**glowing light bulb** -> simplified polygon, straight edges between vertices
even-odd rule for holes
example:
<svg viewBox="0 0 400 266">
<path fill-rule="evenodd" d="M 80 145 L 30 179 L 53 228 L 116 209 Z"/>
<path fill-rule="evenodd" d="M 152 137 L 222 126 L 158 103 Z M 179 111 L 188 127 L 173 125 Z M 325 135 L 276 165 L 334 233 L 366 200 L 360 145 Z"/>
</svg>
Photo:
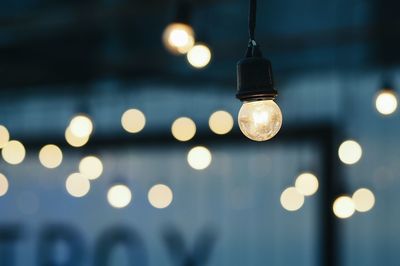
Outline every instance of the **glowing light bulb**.
<svg viewBox="0 0 400 266">
<path fill-rule="evenodd" d="M 103 170 L 103 165 L 100 159 L 94 156 L 87 156 L 80 161 L 79 166 L 79 172 L 85 175 L 88 179 L 92 180 L 96 179 L 102 174 Z"/>
<path fill-rule="evenodd" d="M 8 143 L 10 136 L 8 131 L 6 127 L 1 125 L 0 126 L 0 148 L 2 148 Z"/>
<path fill-rule="evenodd" d="M 26 153 L 25 148 L 21 142 L 15 140 L 11 140 L 3 147 L 2 152 L 3 159 L 8 163 L 14 165 L 20 164 L 24 159 Z"/>
<path fill-rule="evenodd" d="M 192 66 L 196 68 L 203 68 L 208 65 L 211 60 L 212 55 L 210 50 L 206 45 L 202 44 L 196 44 L 187 54 L 187 59 L 191 66 Z"/>
<path fill-rule="evenodd" d="M 89 192 L 90 188 L 90 183 L 89 181 L 83 174 L 79 173 L 73 173 L 67 178 L 66 183 L 66 188 L 68 193 L 74 197 L 82 197 L 86 195 Z"/>
<path fill-rule="evenodd" d="M 140 110 L 136 109 L 130 109 L 126 111 L 122 114 L 121 121 L 122 126 L 127 132 L 132 133 L 137 133 L 139 132 L 145 127 L 146 121 L 145 115 Z"/>
<path fill-rule="evenodd" d="M 194 32 L 192 27 L 186 24 L 182 23 L 170 23 L 165 29 L 163 33 L 163 42 L 168 51 L 174 54 L 186 54 L 193 46 L 195 41 Z"/>
<path fill-rule="evenodd" d="M 304 203 L 304 196 L 294 187 L 289 187 L 282 192 L 280 199 L 281 204 L 283 208 L 289 211 L 295 211 L 301 208 Z"/>
<path fill-rule="evenodd" d="M 198 170 L 202 170 L 208 167 L 210 164 L 212 160 L 212 156 L 210 151 L 205 147 L 201 146 L 197 146 L 197 147 L 192 148 L 189 152 L 187 156 L 187 160 L 190 166 L 194 169 Z"/>
<path fill-rule="evenodd" d="M 9 187 L 9 183 L 5 175 L 4 175 L 0 173 L 0 197 L 5 195 L 7 192 Z"/>
<path fill-rule="evenodd" d="M 173 199 L 173 195 L 172 191 L 168 186 L 161 184 L 157 184 L 150 189 L 148 193 L 148 199 L 151 205 L 156 208 L 161 209 L 168 207 L 171 203 Z"/>
<path fill-rule="evenodd" d="M 333 211 L 335 215 L 339 218 L 344 219 L 351 217 L 354 214 L 355 210 L 355 206 L 353 201 L 352 198 L 351 198 L 347 196 L 340 196 L 334 201 L 333 206 Z"/>
<path fill-rule="evenodd" d="M 356 141 L 352 140 L 347 140 L 342 143 L 339 148 L 338 153 L 340 159 L 343 163 L 351 165 L 356 163 L 361 159 L 362 155 L 362 149 L 360 145 Z"/>
<path fill-rule="evenodd" d="M 398 104 L 396 95 L 394 91 L 390 89 L 384 89 L 377 94 L 375 101 L 375 105 L 378 112 L 384 115 L 389 115 L 395 112 L 397 108 Z"/>
<path fill-rule="evenodd" d="M 115 208 L 123 208 L 125 207 L 131 202 L 132 196 L 131 190 L 126 186 L 121 184 L 117 185 L 115 185 L 110 188 L 107 194 L 107 198 L 110 205 Z"/>
<path fill-rule="evenodd" d="M 280 109 L 278 105 L 272 100 L 264 100 L 260 101 L 244 102 L 239 112 L 238 116 L 238 120 L 239 126 L 243 134 L 250 139 L 256 141 L 265 141 L 270 139 L 276 135 L 280 129 L 282 124 L 282 114 Z"/>
<path fill-rule="evenodd" d="M 69 144 L 73 147 L 81 147 L 85 145 L 89 140 L 89 136 L 82 137 L 78 137 L 74 135 L 71 131 L 69 127 L 68 127 L 65 132 L 65 138 L 68 143 Z"/>
<path fill-rule="evenodd" d="M 217 134 L 220 135 L 226 134 L 232 130 L 234 123 L 234 121 L 230 113 L 220 110 L 215 112 L 210 116 L 209 121 L 209 126 L 212 131 Z"/>
<path fill-rule="evenodd" d="M 301 173 L 297 178 L 295 182 L 295 186 L 298 191 L 305 196 L 310 196 L 314 194 L 318 190 L 319 184 L 317 177 L 314 174 L 310 173 Z"/>
<path fill-rule="evenodd" d="M 193 120 L 187 117 L 180 117 L 173 122 L 171 129 L 172 134 L 177 140 L 182 141 L 182 142 L 187 141 L 193 138 L 196 132 L 196 125 Z"/>
<path fill-rule="evenodd" d="M 39 155 L 39 159 L 42 165 L 46 167 L 47 168 L 55 168 L 59 166 L 61 164 L 63 156 L 61 149 L 55 145 L 50 144 L 45 146 L 40 150 Z"/>
<path fill-rule="evenodd" d="M 72 119 L 70 123 L 69 128 L 72 134 L 79 138 L 88 137 L 92 133 L 93 129 L 93 124 L 91 120 L 88 116 L 82 115 L 77 115 Z"/>
<path fill-rule="evenodd" d="M 373 192 L 368 189 L 364 188 L 361 188 L 354 192 L 354 193 L 352 197 L 355 207 L 356 210 L 360 212 L 366 212 L 372 209 L 375 203 L 375 197 L 373 193 Z"/>
</svg>

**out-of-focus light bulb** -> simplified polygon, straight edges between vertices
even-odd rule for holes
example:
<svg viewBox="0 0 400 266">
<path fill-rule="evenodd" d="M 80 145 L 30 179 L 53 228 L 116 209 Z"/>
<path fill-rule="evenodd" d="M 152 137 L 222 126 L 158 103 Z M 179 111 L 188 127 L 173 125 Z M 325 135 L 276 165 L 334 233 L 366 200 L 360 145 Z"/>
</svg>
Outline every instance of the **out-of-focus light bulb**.
<svg viewBox="0 0 400 266">
<path fill-rule="evenodd" d="M 355 210 L 355 206 L 353 201 L 352 198 L 351 198 L 347 196 L 340 196 L 334 201 L 333 206 L 333 211 L 335 215 L 339 218 L 344 219 L 351 217 L 354 214 Z"/>
<path fill-rule="evenodd" d="M 225 111 L 220 110 L 215 112 L 210 116 L 209 121 L 209 126 L 212 131 L 217 134 L 220 135 L 226 134 L 232 130 L 234 123 L 234 121 L 231 114 Z"/>
<path fill-rule="evenodd" d="M 0 173 L 0 197 L 5 195 L 7 192 L 9 187 L 9 183 L 5 175 L 4 175 Z"/>
<path fill-rule="evenodd" d="M 203 68 L 208 65 L 211 60 L 212 55 L 210 50 L 206 45 L 202 44 L 196 44 L 187 54 L 187 59 L 190 65 L 196 68 Z"/>
<path fill-rule="evenodd" d="M 103 170 L 103 165 L 100 159 L 94 156 L 87 156 L 80 161 L 79 166 L 79 172 L 86 176 L 88 179 L 92 180 L 96 179 L 102 174 Z"/>
<path fill-rule="evenodd" d="M 393 90 L 389 89 L 385 89 L 380 91 L 377 95 L 375 100 L 375 104 L 377 111 L 383 115 L 389 115 L 395 112 L 397 108 L 398 105 L 396 93 Z"/>
<path fill-rule="evenodd" d="M 89 140 L 89 136 L 82 137 L 78 137 L 74 135 L 71 131 L 69 127 L 68 127 L 65 132 L 65 138 L 68 144 L 72 146 L 73 147 L 81 147 L 85 145 Z"/>
<path fill-rule="evenodd" d="M 171 129 L 172 134 L 177 140 L 182 141 L 182 142 L 187 141 L 193 138 L 196 132 L 196 125 L 193 120 L 187 117 L 180 117 L 173 122 Z"/>
<path fill-rule="evenodd" d="M 373 192 L 368 189 L 364 188 L 361 188 L 354 192 L 354 193 L 352 197 L 355 207 L 356 210 L 360 212 L 366 212 L 372 209 L 375 203 L 375 197 L 373 193 Z"/>
<path fill-rule="evenodd" d="M 5 161 L 10 164 L 15 165 L 19 164 L 24 160 L 25 156 L 26 153 L 25 148 L 21 142 L 15 140 L 11 140 L 3 147 L 2 152 L 2 156 Z"/>
<path fill-rule="evenodd" d="M 89 192 L 90 188 L 90 183 L 88 179 L 83 174 L 79 173 L 73 173 L 67 178 L 66 183 L 66 189 L 68 193 L 74 197 L 82 197 L 86 195 Z"/>
<path fill-rule="evenodd" d="M 61 164 L 63 156 L 61 149 L 59 147 L 55 145 L 50 144 L 43 147 L 42 148 L 39 153 L 39 159 L 42 165 L 47 168 L 55 168 L 59 166 Z"/>
<path fill-rule="evenodd" d="M 347 140 L 342 143 L 339 148 L 338 153 L 340 159 L 343 163 L 351 165 L 356 163 L 361 159 L 362 155 L 362 149 L 360 145 L 356 141 L 352 140 Z"/>
<path fill-rule="evenodd" d="M 93 124 L 91 120 L 88 116 L 82 115 L 77 115 L 72 119 L 70 123 L 69 128 L 72 134 L 79 138 L 88 137 L 89 137 L 93 130 Z"/>
<path fill-rule="evenodd" d="M 137 133 L 139 132 L 145 127 L 146 121 L 145 115 L 140 110 L 136 109 L 130 109 L 126 111 L 122 114 L 121 121 L 122 126 L 127 132 L 132 133 Z"/>
<path fill-rule="evenodd" d="M 194 169 L 198 170 L 202 170 L 208 167 L 210 164 L 212 160 L 212 156 L 210 151 L 205 147 L 201 146 L 197 146 L 197 147 L 192 148 L 189 152 L 187 156 L 187 160 L 190 166 Z"/>
<path fill-rule="evenodd" d="M 10 137 L 9 132 L 5 126 L 1 125 L 0 126 L 0 148 L 3 148 L 8 142 Z"/>
<path fill-rule="evenodd" d="M 280 199 L 281 204 L 283 208 L 289 211 L 295 211 L 301 208 L 304 203 L 304 196 L 294 187 L 289 187 L 282 192 Z"/>
<path fill-rule="evenodd" d="M 125 207 L 131 202 L 132 196 L 131 190 L 126 186 L 121 184 L 117 185 L 115 185 L 110 188 L 107 194 L 107 198 L 110 205 L 115 208 L 123 208 Z"/>
<path fill-rule="evenodd" d="M 155 185 L 149 190 L 148 195 L 148 199 L 151 205 L 156 208 L 161 209 L 168 207 L 171 203 L 173 199 L 173 195 L 172 190 L 167 186 L 162 184 L 158 184 L 156 185 Z"/>
<path fill-rule="evenodd" d="M 314 174 L 310 173 L 302 173 L 297 177 L 295 182 L 295 186 L 298 191 L 305 196 L 310 196 L 314 194 L 318 189 L 319 183 L 317 178 Z"/>
<path fill-rule="evenodd" d="M 265 141 L 270 139 L 276 135 L 280 129 L 282 124 L 282 114 L 280 109 L 278 105 L 272 100 L 264 100 L 260 101 L 244 102 L 239 112 L 238 116 L 238 120 L 239 126 L 243 134 L 250 139 L 256 141 Z"/>
<path fill-rule="evenodd" d="M 186 24 L 182 23 L 170 23 L 165 29 L 163 33 L 163 42 L 168 51 L 174 54 L 186 54 L 193 46 L 195 41 L 194 32 L 192 27 Z"/>
</svg>

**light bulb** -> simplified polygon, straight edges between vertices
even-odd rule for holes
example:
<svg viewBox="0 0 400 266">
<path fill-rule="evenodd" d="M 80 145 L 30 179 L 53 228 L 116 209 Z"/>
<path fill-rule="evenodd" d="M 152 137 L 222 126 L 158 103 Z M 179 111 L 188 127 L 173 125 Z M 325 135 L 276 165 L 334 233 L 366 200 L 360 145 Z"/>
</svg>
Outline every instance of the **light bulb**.
<svg viewBox="0 0 400 266">
<path fill-rule="evenodd" d="M 165 29 L 163 33 L 163 41 L 165 46 L 171 53 L 176 54 L 185 54 L 193 47 L 195 39 L 194 36 L 194 32 L 191 26 L 183 23 L 170 23 Z"/>
<path fill-rule="evenodd" d="M 270 139 L 276 135 L 280 129 L 282 124 L 282 114 L 280 109 L 278 105 L 272 100 L 264 100 L 260 101 L 244 102 L 239 112 L 238 118 L 238 122 L 240 129 L 245 136 L 252 140 L 257 141 L 265 141 Z"/>
<path fill-rule="evenodd" d="M 398 103 L 397 104 L 397 99 L 396 94 L 393 90 L 389 89 L 384 89 L 378 93 L 375 100 L 375 104 L 377 111 L 383 115 L 389 115 L 396 111 Z"/>
<path fill-rule="evenodd" d="M 206 45 L 202 44 L 196 44 L 187 54 L 187 59 L 190 65 L 198 69 L 206 67 L 209 63 L 211 61 L 212 55 L 211 51 Z"/>
</svg>

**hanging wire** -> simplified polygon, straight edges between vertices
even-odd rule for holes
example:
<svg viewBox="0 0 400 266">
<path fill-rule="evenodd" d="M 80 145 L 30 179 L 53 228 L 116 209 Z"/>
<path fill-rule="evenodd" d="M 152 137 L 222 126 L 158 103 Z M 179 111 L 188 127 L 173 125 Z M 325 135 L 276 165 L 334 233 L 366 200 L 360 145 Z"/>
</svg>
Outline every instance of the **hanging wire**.
<svg viewBox="0 0 400 266">
<path fill-rule="evenodd" d="M 246 57 L 254 57 L 252 56 L 262 57 L 261 52 L 255 40 L 256 17 L 257 9 L 257 0 L 249 0 L 249 11 L 248 20 L 249 36 L 249 40 L 248 47 L 246 51 Z"/>
</svg>

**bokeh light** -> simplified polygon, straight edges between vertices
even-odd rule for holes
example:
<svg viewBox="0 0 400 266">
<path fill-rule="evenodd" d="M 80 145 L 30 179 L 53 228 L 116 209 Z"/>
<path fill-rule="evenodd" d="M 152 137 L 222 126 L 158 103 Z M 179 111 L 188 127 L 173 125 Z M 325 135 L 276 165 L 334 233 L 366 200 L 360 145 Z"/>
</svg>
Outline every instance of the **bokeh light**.
<svg viewBox="0 0 400 266">
<path fill-rule="evenodd" d="M 314 174 L 306 172 L 301 174 L 297 177 L 295 182 L 295 186 L 298 191 L 305 196 L 310 196 L 316 193 L 317 189 L 318 191 L 319 183 L 317 178 Z"/>
<path fill-rule="evenodd" d="M 150 203 L 153 207 L 161 209 L 164 208 L 168 207 L 171 203 L 173 199 L 173 193 L 171 189 L 167 186 L 162 184 L 159 184 L 155 185 L 149 190 L 148 195 L 148 199 Z"/>
<path fill-rule="evenodd" d="M 172 134 L 177 140 L 182 141 L 187 141 L 193 138 L 196 132 L 196 125 L 193 120 L 187 117 L 180 117 L 173 122 L 171 129 Z"/>
<path fill-rule="evenodd" d="M 1 125 L 0 126 L 0 148 L 3 148 L 8 142 L 10 137 L 8 129 L 5 126 Z"/>
<path fill-rule="evenodd" d="M 127 132 L 132 133 L 137 133 L 139 132 L 145 127 L 146 121 L 145 115 L 140 110 L 136 109 L 130 109 L 126 111 L 122 114 L 121 121 L 122 126 Z"/>
<path fill-rule="evenodd" d="M 304 202 L 304 196 L 294 187 L 289 187 L 284 190 L 281 195 L 280 200 L 282 207 L 288 211 L 294 211 L 298 210 L 303 206 Z"/>
<path fill-rule="evenodd" d="M 345 140 L 340 146 L 338 152 L 339 157 L 342 162 L 349 165 L 357 163 L 361 158 L 362 156 L 362 149 L 360 145 L 360 144 L 353 140 Z"/>
<path fill-rule="evenodd" d="M 334 201 L 333 206 L 333 211 L 335 215 L 339 218 L 344 219 L 351 217 L 354 214 L 355 210 L 354 202 L 353 202 L 352 198 L 351 198 L 347 196 L 340 196 Z"/>
<path fill-rule="evenodd" d="M 198 170 L 202 170 L 208 167 L 210 164 L 212 160 L 212 156 L 210 151 L 205 147 L 201 146 L 197 146 L 197 147 L 192 148 L 189 152 L 187 156 L 187 160 L 190 166 L 194 169 Z"/>
<path fill-rule="evenodd" d="M 54 168 L 58 167 L 61 163 L 63 158 L 63 155 L 61 150 L 58 146 L 51 144 L 42 147 L 39 153 L 39 159 L 42 165 L 47 168 Z"/>
<path fill-rule="evenodd" d="M 355 209 L 359 212 L 366 212 L 372 209 L 375 203 L 375 197 L 373 193 L 373 192 L 368 189 L 364 188 L 361 188 L 354 192 L 354 193 L 352 197 L 355 207 Z"/>
<path fill-rule="evenodd" d="M 231 114 L 225 111 L 221 110 L 215 112 L 210 116 L 209 121 L 209 126 L 212 131 L 217 134 L 221 135 L 229 133 L 232 129 L 233 128 L 234 122 L 233 118 Z"/>
<path fill-rule="evenodd" d="M 69 127 L 68 127 L 65 132 L 65 138 L 67 142 L 67 143 L 73 147 L 81 147 L 85 145 L 89 140 L 89 136 L 82 137 L 78 137 L 73 134 L 72 133 Z"/>
<path fill-rule="evenodd" d="M 93 124 L 91 120 L 88 116 L 84 115 L 76 115 L 71 121 L 69 125 L 69 128 L 72 134 L 79 138 L 88 137 L 89 137 L 93 130 Z"/>
<path fill-rule="evenodd" d="M 86 195 L 89 192 L 90 188 L 90 183 L 87 177 L 80 173 L 73 173 L 67 178 L 66 183 L 66 189 L 68 193 L 74 197 L 82 197 Z"/>
<path fill-rule="evenodd" d="M 170 23 L 165 29 L 163 33 L 163 41 L 164 45 L 167 49 L 169 51 L 174 54 L 184 54 L 188 52 L 194 45 L 195 39 L 193 28 L 189 25 L 182 23 Z"/>
<path fill-rule="evenodd" d="M 22 143 L 16 140 L 11 140 L 3 147 L 2 152 L 2 156 L 5 161 L 10 164 L 15 165 L 19 164 L 24 160 L 25 156 L 26 153 L 25 148 Z"/>
<path fill-rule="evenodd" d="M 211 60 L 212 55 L 210 50 L 206 45 L 202 44 L 196 44 L 187 54 L 187 59 L 190 65 L 196 68 L 203 68 L 208 65 Z"/>
<path fill-rule="evenodd" d="M 132 197 L 132 195 L 131 191 L 127 186 L 120 184 L 112 186 L 109 190 L 108 189 L 107 198 L 109 203 L 112 207 L 117 208 L 122 208 L 126 207 L 131 201 Z"/>
<path fill-rule="evenodd" d="M 97 157 L 93 156 L 87 156 L 82 159 L 79 164 L 79 172 L 86 176 L 88 179 L 92 180 L 96 179 L 101 176 L 101 175 L 103 171 L 103 164 L 101 160 Z"/>
<path fill-rule="evenodd" d="M 0 197 L 5 195 L 8 191 L 9 185 L 9 183 L 5 175 L 0 173 Z"/>
<path fill-rule="evenodd" d="M 375 106 L 378 112 L 384 115 L 389 115 L 395 112 L 397 108 L 398 104 L 396 95 L 394 91 L 389 89 L 384 89 L 377 94 L 375 101 Z"/>
</svg>

